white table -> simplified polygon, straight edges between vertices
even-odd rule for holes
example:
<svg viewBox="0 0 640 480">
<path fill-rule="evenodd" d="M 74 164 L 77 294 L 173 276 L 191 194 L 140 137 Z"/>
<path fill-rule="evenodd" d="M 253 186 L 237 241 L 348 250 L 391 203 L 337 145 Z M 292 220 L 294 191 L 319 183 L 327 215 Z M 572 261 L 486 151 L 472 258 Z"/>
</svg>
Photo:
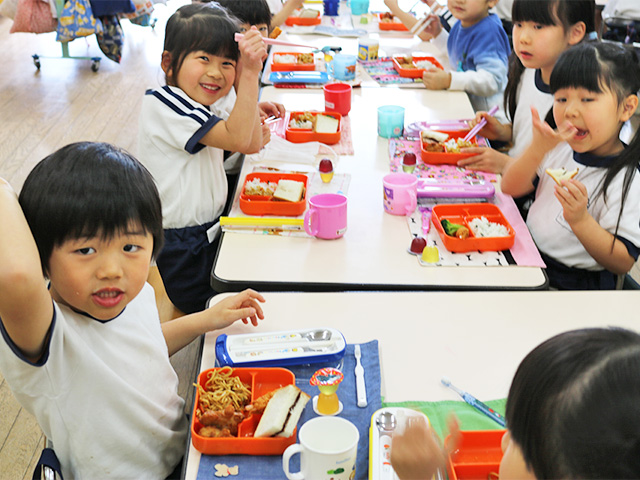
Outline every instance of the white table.
<svg viewBox="0 0 640 480">
<path fill-rule="evenodd" d="M 440 384 L 441 376 L 448 376 L 453 383 L 484 401 L 506 397 L 515 370 L 525 355 L 542 341 L 558 333 L 577 328 L 615 325 L 638 330 L 637 311 L 640 300 L 640 291 L 548 292 L 365 292 L 331 293 L 266 293 L 265 318 L 256 329 L 237 323 L 222 331 L 209 333 L 205 337 L 200 370 L 214 366 L 214 345 L 218 333 L 234 334 L 325 327 L 337 328 L 343 333 L 348 343 L 360 343 L 378 339 L 382 380 L 382 393 L 386 402 L 460 400 L 455 393 Z M 188 452 L 186 479 L 196 478 L 200 455 L 190 444 Z M 452 316 L 455 308 L 468 313 Z M 228 295 L 224 294 L 214 297 L 217 302 Z"/>
<path fill-rule="evenodd" d="M 227 232 L 223 235 L 212 273 L 212 283 L 216 291 L 236 291 L 249 286 L 263 290 L 322 290 L 411 289 L 418 290 L 441 289 L 538 289 L 546 287 L 547 279 L 542 269 L 533 267 L 420 267 L 415 257 L 407 254 L 411 239 L 405 218 L 384 213 L 382 205 L 382 179 L 389 171 L 388 140 L 377 136 L 377 105 L 396 104 L 405 106 L 405 124 L 419 121 L 472 118 L 473 111 L 465 93 L 386 87 L 385 88 L 354 88 L 350 117 L 355 155 L 341 157 L 335 172 L 351 174 L 348 196 L 348 230 L 343 238 L 330 241 L 308 238 L 253 235 Z M 324 110 L 323 91 L 312 89 L 288 89 L 264 87 L 260 99 L 280 102 L 289 110 Z M 239 182 L 254 166 L 246 161 Z"/>
</svg>

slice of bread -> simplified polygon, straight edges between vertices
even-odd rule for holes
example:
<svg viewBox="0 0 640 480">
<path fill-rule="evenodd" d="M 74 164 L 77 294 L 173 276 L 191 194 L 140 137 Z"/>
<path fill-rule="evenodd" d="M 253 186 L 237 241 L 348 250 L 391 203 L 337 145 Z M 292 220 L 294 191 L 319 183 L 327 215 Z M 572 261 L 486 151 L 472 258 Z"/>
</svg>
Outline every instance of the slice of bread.
<svg viewBox="0 0 640 480">
<path fill-rule="evenodd" d="M 287 385 L 277 390 L 269 401 L 255 430 L 254 437 L 284 436 L 289 437 L 292 435 L 304 408 L 311 397 L 294 385 Z"/>
<path fill-rule="evenodd" d="M 574 170 L 568 171 L 563 167 L 555 169 L 546 169 L 545 172 L 552 177 L 555 182 L 561 187 L 561 180 L 568 180 L 575 177 L 580 169 L 576 168 Z"/>
<path fill-rule="evenodd" d="M 304 183 L 299 181 L 284 179 L 280 179 L 273 195 L 273 199 L 291 202 L 297 202 L 301 200 L 303 196 L 304 192 Z"/>
<path fill-rule="evenodd" d="M 321 114 L 317 114 L 315 122 L 315 131 L 318 133 L 337 133 L 339 126 L 339 121 L 337 118 L 327 115 Z"/>
<path fill-rule="evenodd" d="M 445 133 L 441 132 L 434 131 L 427 128 L 421 131 L 421 136 L 423 143 L 427 139 L 434 140 L 441 143 L 449 139 L 449 135 Z"/>
</svg>

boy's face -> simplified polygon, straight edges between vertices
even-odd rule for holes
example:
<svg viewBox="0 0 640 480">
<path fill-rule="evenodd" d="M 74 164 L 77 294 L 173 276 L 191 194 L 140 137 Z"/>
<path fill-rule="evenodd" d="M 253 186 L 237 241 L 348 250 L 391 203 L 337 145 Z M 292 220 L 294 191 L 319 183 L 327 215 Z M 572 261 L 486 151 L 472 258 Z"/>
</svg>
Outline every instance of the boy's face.
<svg viewBox="0 0 640 480">
<path fill-rule="evenodd" d="M 460 20 L 462 27 L 469 27 L 477 23 L 488 15 L 489 9 L 497 4 L 498 0 L 448 0 L 447 4 L 450 11 L 454 17 Z"/>
<path fill-rule="evenodd" d="M 48 275 L 51 282 L 50 293 L 54 300 L 100 320 L 108 320 L 115 317 L 138 295 L 147 279 L 153 247 L 153 237 L 137 225 L 131 225 L 128 232 L 115 234 L 111 239 L 105 240 L 99 237 L 72 239 L 53 249 L 49 262 Z"/>
<path fill-rule="evenodd" d="M 259 32 L 263 38 L 267 38 L 269 34 L 269 27 L 267 24 L 261 23 L 263 24 L 259 24 L 255 25 Z M 252 25 L 248 23 L 242 23 L 240 26 L 240 32 L 244 34 L 245 33 L 250 29 Z"/>
</svg>

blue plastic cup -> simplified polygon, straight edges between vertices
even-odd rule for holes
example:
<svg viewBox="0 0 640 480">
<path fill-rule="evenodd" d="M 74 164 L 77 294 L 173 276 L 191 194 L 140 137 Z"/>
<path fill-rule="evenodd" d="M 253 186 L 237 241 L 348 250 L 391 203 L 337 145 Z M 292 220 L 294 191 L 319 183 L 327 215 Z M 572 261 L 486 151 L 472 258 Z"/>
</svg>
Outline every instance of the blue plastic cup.
<svg viewBox="0 0 640 480">
<path fill-rule="evenodd" d="M 350 5 L 352 15 L 362 15 L 368 13 L 369 5 L 369 0 L 351 0 Z"/>
<path fill-rule="evenodd" d="M 332 16 L 336 16 L 338 15 L 339 5 L 339 0 L 323 0 L 324 14 L 325 15 Z"/>
<path fill-rule="evenodd" d="M 356 76 L 356 71 L 357 57 L 354 55 L 340 54 L 336 54 L 331 61 L 326 66 L 328 73 L 336 79 L 345 81 L 354 80 Z"/>
<path fill-rule="evenodd" d="M 399 137 L 403 134 L 404 120 L 404 114 L 405 110 L 403 107 L 394 105 L 385 105 L 387 106 L 382 106 L 377 109 L 378 115 L 378 135 L 385 138 L 390 138 Z"/>
</svg>

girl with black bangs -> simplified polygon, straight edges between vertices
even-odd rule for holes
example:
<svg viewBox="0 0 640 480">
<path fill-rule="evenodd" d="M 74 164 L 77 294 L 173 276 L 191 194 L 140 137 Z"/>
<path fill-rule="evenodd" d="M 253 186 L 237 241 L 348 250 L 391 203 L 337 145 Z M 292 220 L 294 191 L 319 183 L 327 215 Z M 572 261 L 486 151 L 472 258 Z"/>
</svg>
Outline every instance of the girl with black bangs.
<svg viewBox="0 0 640 480">
<path fill-rule="evenodd" d="M 138 144 L 139 160 L 153 173 L 162 200 L 165 246 L 156 260 L 168 297 L 177 308 L 186 314 L 203 310 L 208 300 L 217 293 L 210 287 L 210 275 L 219 238 L 219 218 L 223 211 L 228 197 L 228 185 L 223 163 L 225 151 L 256 154 L 269 140 L 268 126 L 261 126 L 258 104 L 260 74 L 268 51 L 256 27 L 251 27 L 237 44 L 233 35 L 239 32 L 238 22 L 216 3 L 194 3 L 180 8 L 168 19 L 161 63 L 168 84 L 161 88 L 147 91 L 142 103 Z M 211 106 L 224 97 L 235 87 L 237 98 L 228 116 L 219 115 Z"/>
<path fill-rule="evenodd" d="M 616 276 L 626 274 L 637 260 L 640 249 L 640 136 L 637 132 L 628 148 L 619 138 L 621 127 L 634 113 L 638 105 L 637 93 L 640 89 L 640 65 L 633 50 L 617 44 L 588 43 L 574 47 L 561 55 L 551 76 L 551 90 L 554 96 L 553 115 L 558 128 L 554 130 L 539 118 L 537 110 L 532 107 L 533 141 L 524 153 L 503 173 L 502 190 L 514 196 L 524 195 L 535 190 L 535 199 L 529 211 L 527 225 L 546 264 L 550 283 L 553 288 L 577 290 L 594 289 L 615 289 Z M 563 168 L 568 172 L 578 170 L 574 178 L 558 182 L 544 172 Z"/>
<path fill-rule="evenodd" d="M 596 35 L 594 22 L 595 8 L 594 0 L 514 0 L 512 11 L 513 28 L 512 32 L 513 48 L 509 61 L 508 81 L 504 94 L 504 108 L 511 123 L 503 123 L 484 112 L 477 112 L 474 124 L 486 118 L 488 124 L 478 133 L 490 140 L 508 145 L 508 153 L 488 148 L 465 149 L 465 151 L 478 154 L 462 160 L 457 164 L 469 169 L 501 173 L 512 160 L 520 155 L 531 142 L 531 127 L 530 106 L 535 106 L 544 116 L 551 110 L 553 99 L 549 87 L 550 75 L 560 54 L 568 48 Z M 520 210 L 526 215 L 526 206 Z"/>
</svg>

